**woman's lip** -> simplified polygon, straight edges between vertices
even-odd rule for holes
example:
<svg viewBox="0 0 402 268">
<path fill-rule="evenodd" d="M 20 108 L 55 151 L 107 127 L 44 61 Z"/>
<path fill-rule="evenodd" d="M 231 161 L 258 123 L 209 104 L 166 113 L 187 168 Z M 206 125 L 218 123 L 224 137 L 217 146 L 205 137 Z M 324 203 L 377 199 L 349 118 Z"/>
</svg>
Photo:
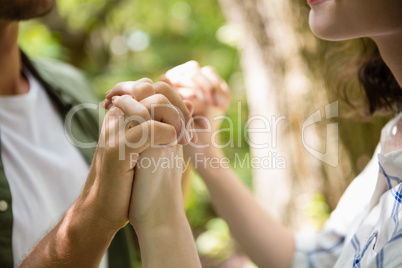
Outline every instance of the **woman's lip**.
<svg viewBox="0 0 402 268">
<path fill-rule="evenodd" d="M 310 4 L 317 4 L 325 1 L 327 0 L 308 0 L 306 1 Z"/>
</svg>

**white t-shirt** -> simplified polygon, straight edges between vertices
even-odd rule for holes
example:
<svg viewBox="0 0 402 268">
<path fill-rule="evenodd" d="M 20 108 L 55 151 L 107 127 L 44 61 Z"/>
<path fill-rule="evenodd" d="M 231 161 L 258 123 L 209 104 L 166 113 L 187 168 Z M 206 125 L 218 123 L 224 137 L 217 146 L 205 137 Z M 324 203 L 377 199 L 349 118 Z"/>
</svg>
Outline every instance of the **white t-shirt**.
<svg viewBox="0 0 402 268">
<path fill-rule="evenodd" d="M 24 258 L 30 251 L 61 219 L 66 211 L 70 207 L 80 194 L 89 171 L 89 167 L 82 155 L 66 138 L 62 118 L 52 103 L 44 89 L 39 83 L 29 72 L 25 72 L 29 82 L 30 88 L 28 93 L 21 95 L 0 97 L 0 131 L 1 153 L 6 176 L 10 186 L 12 197 L 13 223 L 12 246 L 15 267 L 19 267 Z M 106 267 L 107 260 L 104 258 L 100 267 Z"/>
</svg>

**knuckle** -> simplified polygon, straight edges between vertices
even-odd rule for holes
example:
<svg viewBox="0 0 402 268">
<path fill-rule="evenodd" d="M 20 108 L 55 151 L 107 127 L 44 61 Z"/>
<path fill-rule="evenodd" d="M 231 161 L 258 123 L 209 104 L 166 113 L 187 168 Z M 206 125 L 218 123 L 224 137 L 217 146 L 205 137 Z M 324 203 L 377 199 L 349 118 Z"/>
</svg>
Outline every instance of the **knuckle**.
<svg viewBox="0 0 402 268">
<path fill-rule="evenodd" d="M 182 111 L 178 108 L 171 104 L 167 105 L 166 107 L 172 111 L 172 116 L 176 119 L 174 120 L 179 120 L 184 116 L 183 111 Z"/>
<path fill-rule="evenodd" d="M 148 109 L 145 107 L 143 106 L 139 108 L 137 114 L 137 115 L 145 120 L 149 120 L 150 119 L 150 115 Z"/>
<path fill-rule="evenodd" d="M 158 93 L 156 95 L 155 93 L 155 98 L 156 98 L 155 102 L 159 104 L 170 104 L 170 103 L 166 96 L 162 94 Z"/>
<path fill-rule="evenodd" d="M 183 121 L 180 117 L 179 115 L 176 119 L 176 125 L 178 130 L 180 130 L 180 132 L 183 132 L 185 128 L 185 125 Z"/>
<path fill-rule="evenodd" d="M 170 141 L 171 140 L 176 139 L 177 135 L 176 127 L 175 129 L 173 126 L 169 126 L 164 132 L 165 132 L 164 135 L 166 135 Z"/>
<path fill-rule="evenodd" d="M 119 99 L 118 97 L 118 102 L 120 100 L 121 101 L 125 101 L 123 102 L 129 101 L 133 98 L 132 97 L 128 95 L 122 95 L 122 97 L 121 95 Z"/>
<path fill-rule="evenodd" d="M 149 113 L 148 109 L 143 105 L 139 105 L 138 109 L 137 107 L 136 109 L 136 113 L 140 115 L 148 115 Z"/>
<path fill-rule="evenodd" d="M 200 65 L 197 61 L 193 60 L 191 61 L 188 62 L 188 63 L 197 68 L 200 68 Z"/>
<path fill-rule="evenodd" d="M 114 86 L 112 90 L 118 89 L 123 87 L 123 84 L 126 82 L 120 82 L 118 83 Z"/>
<path fill-rule="evenodd" d="M 190 111 L 186 105 L 185 104 L 183 109 L 178 109 L 180 108 L 176 107 L 175 108 L 178 114 L 181 119 L 189 120 L 192 116 Z"/>
<path fill-rule="evenodd" d="M 149 120 L 145 122 L 146 126 L 148 139 L 152 138 L 153 133 L 151 132 L 154 130 L 155 126 L 155 124 L 153 120 Z"/>
<path fill-rule="evenodd" d="M 128 81 L 124 81 L 126 82 L 120 82 L 117 84 L 116 84 L 115 88 L 120 90 L 124 92 L 129 92 L 133 88 L 134 82 Z"/>
<path fill-rule="evenodd" d="M 147 78 L 143 78 L 137 81 L 141 82 L 153 84 L 153 81 L 149 78 L 145 77 Z"/>
<path fill-rule="evenodd" d="M 202 70 L 212 73 L 216 74 L 216 71 L 214 67 L 207 65 L 209 66 L 204 66 L 202 69 Z"/>
<path fill-rule="evenodd" d="M 148 110 L 144 107 L 139 107 L 135 109 L 135 112 L 128 117 L 126 119 L 127 122 L 132 122 L 140 124 L 150 119 L 150 116 Z"/>
<path fill-rule="evenodd" d="M 173 90 L 171 86 L 165 82 L 161 81 L 158 82 L 154 84 L 156 85 L 155 92 L 157 93 L 165 95 L 171 92 L 173 92 Z"/>
<path fill-rule="evenodd" d="M 209 93 L 215 91 L 215 89 L 214 85 L 210 84 L 206 85 L 206 89 L 208 93 L 209 91 Z"/>
<path fill-rule="evenodd" d="M 114 102 L 116 105 L 121 107 L 122 106 L 131 100 L 131 97 L 127 95 L 123 95 L 114 100 Z"/>
<path fill-rule="evenodd" d="M 175 107 L 173 105 L 169 105 L 165 107 L 168 109 L 169 109 L 169 115 L 172 119 L 172 121 L 176 121 L 180 120 L 181 116 L 181 112 Z"/>
<path fill-rule="evenodd" d="M 138 84 L 138 89 L 144 92 L 149 93 L 154 93 L 154 88 L 152 84 L 145 82 L 140 82 L 139 86 Z"/>
<path fill-rule="evenodd" d="M 175 128 L 174 127 L 170 127 L 169 130 L 169 136 L 171 139 L 175 139 L 177 137 L 177 133 Z"/>
</svg>

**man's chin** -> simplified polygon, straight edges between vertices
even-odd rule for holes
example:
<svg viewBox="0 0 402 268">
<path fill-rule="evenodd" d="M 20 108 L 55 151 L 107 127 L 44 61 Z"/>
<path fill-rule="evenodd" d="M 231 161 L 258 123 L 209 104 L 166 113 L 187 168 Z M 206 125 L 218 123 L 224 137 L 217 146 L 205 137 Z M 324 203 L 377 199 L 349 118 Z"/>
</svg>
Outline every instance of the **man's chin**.
<svg viewBox="0 0 402 268">
<path fill-rule="evenodd" d="M 55 0 L 14 0 L 14 2 L 3 5 L 0 9 L 0 19 L 10 21 L 20 21 L 27 20 L 43 16 L 49 13 L 53 8 L 55 4 Z"/>
</svg>

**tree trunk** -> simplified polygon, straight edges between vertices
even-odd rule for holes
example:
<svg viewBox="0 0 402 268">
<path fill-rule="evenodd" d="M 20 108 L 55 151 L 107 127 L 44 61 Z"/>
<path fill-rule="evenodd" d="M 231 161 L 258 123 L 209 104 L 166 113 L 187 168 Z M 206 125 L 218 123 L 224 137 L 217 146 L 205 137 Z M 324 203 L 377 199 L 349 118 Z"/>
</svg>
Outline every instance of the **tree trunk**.
<svg viewBox="0 0 402 268">
<path fill-rule="evenodd" d="M 229 22 L 238 26 L 243 34 L 240 50 L 249 107 L 249 117 L 254 118 L 249 127 L 250 131 L 249 136 L 252 142 L 258 145 L 269 144 L 264 148 L 250 144 L 253 159 L 269 158 L 272 164 L 267 167 L 262 165 L 253 169 L 255 195 L 265 209 L 278 219 L 297 229 L 315 227 L 305 214 L 305 209 L 311 205 L 317 192 L 323 193 L 331 209 L 333 209 L 341 194 L 357 171 L 357 161 L 360 169 L 369 159 L 377 141 L 381 123 L 375 125 L 357 124 L 355 128 L 343 129 L 351 124 L 338 118 L 338 103 L 334 93 L 328 93 L 324 79 L 325 70 L 318 69 L 326 65 L 325 58 L 321 52 L 325 43 L 317 40 L 307 29 L 308 9 L 305 3 L 301 4 L 299 0 L 219 0 Z M 344 136 L 350 141 L 350 135 L 355 131 L 361 132 L 368 143 L 364 142 L 357 147 L 347 150 L 343 144 Z M 307 118 L 314 113 L 316 117 L 310 118 L 312 123 L 308 128 L 302 125 L 308 123 Z M 257 133 L 256 128 L 266 128 L 265 133 Z M 306 51 L 313 52 L 314 58 L 308 58 Z M 370 134 L 364 133 L 370 127 Z"/>
</svg>

